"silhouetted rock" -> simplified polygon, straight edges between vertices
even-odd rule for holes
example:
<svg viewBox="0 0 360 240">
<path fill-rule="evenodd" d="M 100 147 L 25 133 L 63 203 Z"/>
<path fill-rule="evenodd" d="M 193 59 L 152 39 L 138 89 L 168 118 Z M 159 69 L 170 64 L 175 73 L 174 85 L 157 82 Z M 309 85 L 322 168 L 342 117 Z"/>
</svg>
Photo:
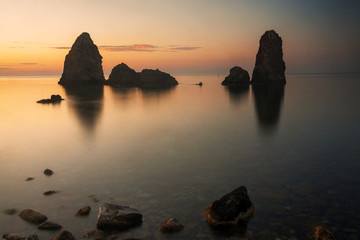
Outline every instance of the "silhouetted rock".
<svg viewBox="0 0 360 240">
<path fill-rule="evenodd" d="M 286 83 L 285 74 L 285 64 L 283 60 L 282 41 L 281 37 L 273 30 L 269 30 L 271 31 L 266 31 L 264 35 L 262 35 L 258 52 L 256 56 L 256 60 L 255 67 L 253 71 L 251 83 L 255 85 L 265 85 L 280 84 L 282 85 Z"/>
<path fill-rule="evenodd" d="M 314 228 L 313 235 L 313 239 L 316 240 L 335 240 L 335 238 L 331 232 L 323 227 L 319 226 L 317 226 Z"/>
<path fill-rule="evenodd" d="M 78 85 L 93 85 L 104 84 L 105 80 L 102 65 L 102 57 L 99 52 L 97 46 L 93 42 L 88 33 L 84 32 L 77 38 L 71 49 L 65 59 L 64 65 L 64 69 L 61 77 L 59 83 L 66 87 Z"/>
<path fill-rule="evenodd" d="M 58 103 L 62 101 L 63 100 L 65 100 L 59 95 L 51 95 L 51 98 L 49 99 L 43 99 L 36 102 L 38 103 Z"/>
<path fill-rule="evenodd" d="M 129 207 L 117 205 L 115 204 L 105 203 L 100 205 L 99 210 L 97 222 L 97 228 L 103 230 L 107 231 L 116 230 L 123 230 L 142 224 L 142 214 L 138 210 L 129 208 Z"/>
<path fill-rule="evenodd" d="M 105 83 L 108 85 L 124 86 L 131 87 L 137 86 L 139 77 L 139 74 L 134 70 L 129 67 L 124 63 L 121 63 L 113 68 L 109 76 L 109 78 Z"/>
<path fill-rule="evenodd" d="M 86 206 L 78 210 L 75 214 L 75 216 L 81 216 L 88 215 L 90 212 L 91 208 L 90 206 Z"/>
<path fill-rule="evenodd" d="M 202 86 L 203 84 L 204 83 L 200 82 L 196 85 Z"/>
<path fill-rule="evenodd" d="M 242 186 L 225 195 L 220 199 L 215 201 L 207 208 L 206 215 L 206 220 L 210 225 L 215 227 L 220 226 L 234 226 L 240 224 L 246 224 L 252 216 L 254 211 L 254 207 L 248 196 L 246 188 Z"/>
<path fill-rule="evenodd" d="M 28 240 L 39 240 L 39 238 L 37 234 L 32 234 L 28 236 L 27 239 Z"/>
<path fill-rule="evenodd" d="M 40 224 L 46 221 L 47 220 L 47 216 L 45 216 L 45 215 L 35 211 L 31 209 L 24 209 L 19 215 L 22 219 L 31 223 L 38 224 Z"/>
<path fill-rule="evenodd" d="M 45 169 L 44 172 L 45 175 L 50 176 L 54 173 L 53 171 L 49 169 Z"/>
<path fill-rule="evenodd" d="M 241 68 L 241 67 L 236 66 L 230 69 L 230 73 L 225 79 L 222 83 L 222 85 L 228 86 L 231 87 L 248 87 L 250 84 L 250 77 L 247 71 Z"/>
<path fill-rule="evenodd" d="M 149 69 L 145 69 L 140 73 L 139 74 L 139 81 L 138 86 L 141 87 L 168 87 L 177 85 L 178 83 L 174 77 L 173 77 L 169 74 L 161 71 L 157 69 L 155 70 Z"/>
<path fill-rule="evenodd" d="M 50 221 L 48 221 L 41 223 L 38 227 L 38 229 L 47 230 L 54 230 L 61 229 L 62 227 L 61 225 Z"/>
<path fill-rule="evenodd" d="M 47 196 L 60 192 L 55 190 L 50 190 L 45 192 L 44 191 L 43 195 Z"/>
<path fill-rule="evenodd" d="M 62 231 L 50 239 L 53 240 L 75 240 L 75 239 L 71 232 L 67 231 L 68 230 L 64 230 Z"/>
<path fill-rule="evenodd" d="M 9 234 L 4 234 L 2 237 L 3 239 L 8 240 L 24 240 L 27 238 L 21 235 L 11 233 Z"/>
<path fill-rule="evenodd" d="M 35 179 L 33 177 L 29 177 L 24 181 L 31 181 Z"/>
<path fill-rule="evenodd" d="M 14 208 L 9 208 L 11 209 L 6 209 L 2 212 L 8 215 L 13 215 L 17 213 L 18 211 L 18 210 Z"/>
<path fill-rule="evenodd" d="M 172 233 L 181 231 L 184 227 L 180 221 L 174 218 L 168 218 L 163 224 L 160 229 L 160 232 L 167 233 Z"/>
</svg>

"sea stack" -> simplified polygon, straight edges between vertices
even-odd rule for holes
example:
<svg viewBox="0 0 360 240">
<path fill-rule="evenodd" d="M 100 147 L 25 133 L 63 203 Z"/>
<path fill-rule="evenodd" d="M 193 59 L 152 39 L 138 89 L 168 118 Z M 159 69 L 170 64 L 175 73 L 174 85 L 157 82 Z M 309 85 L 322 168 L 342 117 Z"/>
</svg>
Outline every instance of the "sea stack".
<svg viewBox="0 0 360 240">
<path fill-rule="evenodd" d="M 77 38 L 71 49 L 65 59 L 63 73 L 60 79 L 59 83 L 65 87 L 76 86 L 100 85 L 104 84 L 105 80 L 102 65 L 102 57 L 99 52 L 97 46 L 93 42 L 88 33 L 84 32 Z"/>
<path fill-rule="evenodd" d="M 138 73 L 133 69 L 129 67 L 124 63 L 121 63 L 114 67 L 111 72 L 109 76 L 109 78 L 106 82 L 107 85 L 113 85 L 129 87 L 133 87 L 137 85 L 139 77 Z"/>
<path fill-rule="evenodd" d="M 230 73 L 225 79 L 221 84 L 229 87 L 248 87 L 250 84 L 250 77 L 247 71 L 238 66 L 236 66 L 230 69 Z"/>
<path fill-rule="evenodd" d="M 139 74 L 139 82 L 138 86 L 141 87 L 148 87 L 152 88 L 163 87 L 171 87 L 177 85 L 178 85 L 178 83 L 174 77 L 167 73 L 163 72 L 158 69 L 155 70 L 151 69 L 145 69 L 140 73 Z"/>
<path fill-rule="evenodd" d="M 280 36 L 273 30 L 265 32 L 262 36 L 260 40 L 260 44 L 258 52 L 256 56 L 256 60 L 255 67 L 253 71 L 251 84 L 256 85 L 283 85 L 286 83 L 285 74 L 285 62 L 283 61 L 282 40 Z"/>
</svg>

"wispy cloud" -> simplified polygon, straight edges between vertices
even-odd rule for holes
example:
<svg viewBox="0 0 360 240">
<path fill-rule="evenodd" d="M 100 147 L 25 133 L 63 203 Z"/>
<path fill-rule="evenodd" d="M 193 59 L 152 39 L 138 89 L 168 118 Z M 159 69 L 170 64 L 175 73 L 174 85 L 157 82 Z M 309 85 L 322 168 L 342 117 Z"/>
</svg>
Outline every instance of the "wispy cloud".
<svg viewBox="0 0 360 240">
<path fill-rule="evenodd" d="M 200 49 L 203 47 L 191 46 L 175 46 L 173 47 L 169 47 L 169 50 L 178 51 L 188 51 Z"/>
<path fill-rule="evenodd" d="M 53 49 L 63 50 L 66 49 L 64 50 L 68 49 L 67 50 L 72 48 L 69 47 L 49 47 Z"/>
</svg>

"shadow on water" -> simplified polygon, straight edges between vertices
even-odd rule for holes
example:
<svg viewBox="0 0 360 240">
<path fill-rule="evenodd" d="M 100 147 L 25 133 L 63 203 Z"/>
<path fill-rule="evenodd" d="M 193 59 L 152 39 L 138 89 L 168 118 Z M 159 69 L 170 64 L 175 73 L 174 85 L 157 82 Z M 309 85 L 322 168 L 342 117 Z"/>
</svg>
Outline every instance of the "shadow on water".
<svg viewBox="0 0 360 240">
<path fill-rule="evenodd" d="M 244 100 L 247 99 L 248 95 L 249 95 L 249 91 L 250 87 L 248 86 L 246 87 L 226 87 L 226 90 L 229 94 L 230 101 L 234 104 L 236 104 L 236 105 L 240 103 Z"/>
<path fill-rule="evenodd" d="M 281 111 L 284 95 L 285 87 L 281 85 L 281 86 L 277 85 L 273 86 L 252 86 L 252 91 L 254 98 L 253 97 L 259 126 L 262 134 L 267 135 L 271 135 L 276 131 L 280 117 Z"/>
<path fill-rule="evenodd" d="M 82 124 L 89 131 L 93 131 L 97 123 L 99 117 L 101 113 L 103 106 L 103 86 L 90 86 L 92 87 L 70 88 L 66 88 L 65 91 L 67 98 L 69 107 L 74 110 Z"/>
</svg>

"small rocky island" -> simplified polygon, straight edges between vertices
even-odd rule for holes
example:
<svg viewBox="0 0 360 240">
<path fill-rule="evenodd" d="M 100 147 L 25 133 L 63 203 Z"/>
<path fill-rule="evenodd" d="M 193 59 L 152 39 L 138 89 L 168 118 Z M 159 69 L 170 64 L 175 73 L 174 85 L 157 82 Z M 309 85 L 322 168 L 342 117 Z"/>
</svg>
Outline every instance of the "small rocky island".
<svg viewBox="0 0 360 240">
<path fill-rule="evenodd" d="M 39 103 L 45 104 L 54 103 L 59 103 L 63 100 L 66 100 L 64 99 L 59 95 L 50 95 L 52 96 L 48 99 L 42 99 L 36 102 Z"/>
<path fill-rule="evenodd" d="M 121 63 L 113 68 L 108 80 L 105 83 L 106 85 L 128 87 L 169 87 L 177 85 L 178 83 L 174 77 L 167 73 L 163 72 L 158 69 L 154 70 L 150 69 L 145 69 L 138 73 L 133 69 L 129 67 L 124 63 Z"/>
<path fill-rule="evenodd" d="M 102 57 L 99 52 L 97 46 L 93 42 L 88 33 L 84 32 L 77 38 L 71 49 L 65 59 L 63 72 L 59 82 L 57 82 L 65 87 L 79 86 L 84 85 L 100 85 L 104 84 L 105 80 L 102 65 Z"/>
<path fill-rule="evenodd" d="M 238 66 L 234 66 L 236 67 L 231 68 L 230 73 L 225 79 L 222 83 L 222 85 L 228 86 L 231 87 L 248 87 L 250 84 L 250 77 L 247 71 Z"/>
</svg>

